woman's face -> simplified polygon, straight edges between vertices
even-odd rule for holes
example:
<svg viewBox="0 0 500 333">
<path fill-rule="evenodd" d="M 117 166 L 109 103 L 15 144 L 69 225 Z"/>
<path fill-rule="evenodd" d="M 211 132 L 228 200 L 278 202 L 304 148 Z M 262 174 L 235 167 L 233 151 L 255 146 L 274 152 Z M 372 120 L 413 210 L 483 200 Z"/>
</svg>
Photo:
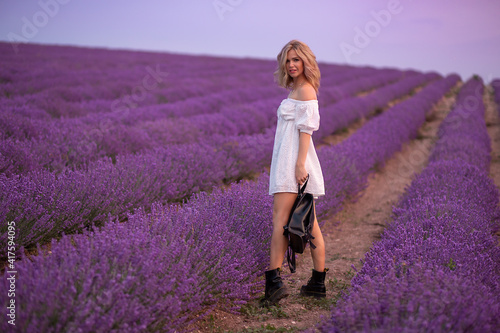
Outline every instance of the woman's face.
<svg viewBox="0 0 500 333">
<path fill-rule="evenodd" d="M 303 62 L 301 58 L 300 59 L 295 51 L 296 50 L 291 49 L 287 54 L 286 65 L 286 69 L 288 73 L 291 77 L 295 79 L 296 78 L 303 74 Z"/>
</svg>

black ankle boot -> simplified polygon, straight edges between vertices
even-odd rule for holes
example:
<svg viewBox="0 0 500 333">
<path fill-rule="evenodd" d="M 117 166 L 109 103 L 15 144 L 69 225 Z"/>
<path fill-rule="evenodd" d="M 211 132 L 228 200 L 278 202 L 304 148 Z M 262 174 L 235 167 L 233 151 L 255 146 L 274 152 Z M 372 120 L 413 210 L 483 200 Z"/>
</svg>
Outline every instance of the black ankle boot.
<svg viewBox="0 0 500 333">
<path fill-rule="evenodd" d="M 282 280 L 280 276 L 280 268 L 277 269 L 265 271 L 266 282 L 265 291 L 265 298 L 261 301 L 261 305 L 266 306 L 277 304 L 279 301 L 281 299 L 288 296 L 288 291 Z"/>
<path fill-rule="evenodd" d="M 312 276 L 309 280 L 307 284 L 302 286 L 300 293 L 303 296 L 312 296 L 318 298 L 322 298 L 326 297 L 326 288 L 324 283 L 325 279 L 326 273 L 329 270 L 325 268 L 323 272 L 319 272 L 313 269 L 312 272 Z"/>
</svg>

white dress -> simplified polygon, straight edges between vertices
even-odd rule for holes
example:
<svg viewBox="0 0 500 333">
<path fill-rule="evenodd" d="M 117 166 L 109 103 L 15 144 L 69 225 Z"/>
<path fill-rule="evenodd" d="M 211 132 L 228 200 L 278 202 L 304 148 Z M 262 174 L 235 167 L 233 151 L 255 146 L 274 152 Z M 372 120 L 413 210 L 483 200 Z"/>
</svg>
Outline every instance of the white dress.
<svg viewBox="0 0 500 333">
<path fill-rule="evenodd" d="M 297 193 L 297 182 L 295 176 L 295 169 L 299 148 L 299 136 L 301 131 L 312 135 L 313 131 L 318 130 L 320 120 L 318 102 L 317 100 L 302 101 L 288 98 L 282 101 L 277 111 L 278 118 L 273 151 L 270 173 L 270 179 L 269 194 L 272 195 L 279 192 L 288 192 Z M 309 147 L 305 163 L 305 168 L 309 175 L 309 180 L 305 192 L 310 193 L 315 197 L 324 195 L 324 182 L 321 167 L 311 138 Z"/>
</svg>

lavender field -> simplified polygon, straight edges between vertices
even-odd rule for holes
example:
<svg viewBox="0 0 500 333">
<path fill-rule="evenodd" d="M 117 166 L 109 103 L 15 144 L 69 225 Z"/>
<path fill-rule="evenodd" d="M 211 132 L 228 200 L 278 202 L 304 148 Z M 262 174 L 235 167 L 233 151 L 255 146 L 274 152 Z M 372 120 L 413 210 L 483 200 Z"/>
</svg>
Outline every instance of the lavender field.
<svg viewBox="0 0 500 333">
<path fill-rule="evenodd" d="M 273 82 L 274 61 L 25 44 L 20 54 L 6 52 L 10 45 L 0 42 L 0 243 L 3 250 L 15 243 L 16 297 L 16 328 L 3 319 L 0 323 L 2 332 L 183 332 L 215 309 L 225 308 L 237 314 L 242 306 L 262 295 L 271 231 L 272 198 L 267 193 L 277 108 L 287 93 Z M 427 168 L 416 178 L 394 210 L 394 220 L 367 254 L 362 269 L 354 276 L 351 287 L 317 329 L 323 332 L 421 332 L 484 332 L 500 330 L 500 249 L 494 232 L 499 229 L 498 190 L 488 174 L 491 149 L 484 119 L 483 96 L 486 84 L 479 78 L 471 78 L 462 84 L 456 104 L 442 125 Z M 341 211 L 346 203 L 357 199 L 371 175 L 417 134 L 432 107 L 461 83 L 460 76 L 395 69 L 320 64 L 322 79 L 319 97 L 321 129 L 313 135 L 325 180 L 326 196 L 317 201 L 317 213 L 320 220 Z M 321 141 L 366 118 L 364 125 L 342 142 L 332 145 Z M 1 303 L 5 310 L 10 282 L 5 278 L 0 282 Z M 4 274 L 10 269 L 8 251 L 1 251 Z M 496 102 L 500 103 L 500 84 L 492 81 Z"/>
</svg>

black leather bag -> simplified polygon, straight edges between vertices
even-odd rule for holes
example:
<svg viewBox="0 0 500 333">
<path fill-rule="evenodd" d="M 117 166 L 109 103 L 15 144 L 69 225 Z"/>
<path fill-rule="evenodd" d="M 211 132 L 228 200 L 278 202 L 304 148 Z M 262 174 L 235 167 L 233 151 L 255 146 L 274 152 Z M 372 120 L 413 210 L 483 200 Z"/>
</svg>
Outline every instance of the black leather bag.
<svg viewBox="0 0 500 333">
<path fill-rule="evenodd" d="M 311 233 L 315 217 L 314 204 L 314 198 L 312 194 L 308 193 L 304 193 L 309 179 L 309 175 L 303 186 L 298 185 L 298 194 L 291 211 L 287 225 L 284 228 L 284 234 L 288 239 L 289 243 L 287 253 L 287 259 L 289 267 L 293 274 L 296 270 L 296 266 L 295 253 L 303 253 L 308 242 L 313 249 L 317 247 L 310 241 L 314 238 Z"/>
</svg>

